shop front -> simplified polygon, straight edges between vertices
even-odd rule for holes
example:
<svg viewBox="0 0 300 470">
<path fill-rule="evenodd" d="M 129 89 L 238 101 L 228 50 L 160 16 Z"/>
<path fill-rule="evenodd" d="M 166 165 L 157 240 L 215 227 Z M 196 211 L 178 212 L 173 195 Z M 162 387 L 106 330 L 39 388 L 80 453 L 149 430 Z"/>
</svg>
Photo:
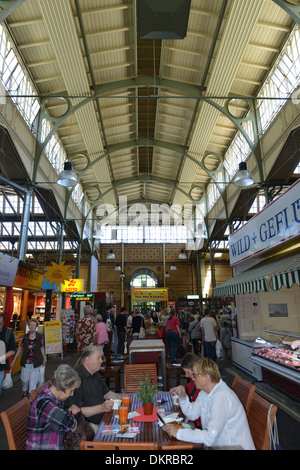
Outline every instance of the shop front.
<svg viewBox="0 0 300 470">
<path fill-rule="evenodd" d="M 232 357 L 234 365 L 256 379 L 269 382 L 295 397 L 300 398 L 300 315 L 299 310 L 300 290 L 300 180 L 267 206 L 240 229 L 229 237 L 230 262 L 234 272 L 234 277 L 214 289 L 214 296 L 224 297 L 235 294 L 236 312 L 238 327 L 238 338 L 232 338 Z"/>
</svg>

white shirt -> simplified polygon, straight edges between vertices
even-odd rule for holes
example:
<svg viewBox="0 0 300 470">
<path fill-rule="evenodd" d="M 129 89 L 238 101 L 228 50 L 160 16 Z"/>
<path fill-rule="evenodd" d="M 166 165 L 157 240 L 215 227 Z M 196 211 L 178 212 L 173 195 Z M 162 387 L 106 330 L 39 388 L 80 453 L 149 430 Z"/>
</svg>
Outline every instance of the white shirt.
<svg viewBox="0 0 300 470">
<path fill-rule="evenodd" d="M 212 391 L 208 394 L 201 390 L 195 402 L 190 402 L 187 396 L 179 402 L 183 412 L 187 418 L 193 421 L 201 416 L 202 430 L 198 429 L 179 429 L 177 433 L 177 439 L 190 442 L 201 443 L 209 447 L 225 449 L 235 448 L 247 450 L 255 450 L 245 411 L 240 401 L 234 392 L 221 379 L 219 383 L 215 385 Z"/>
<path fill-rule="evenodd" d="M 217 325 L 215 320 L 214 319 L 214 318 L 206 316 L 207 317 L 202 318 L 200 322 L 200 327 L 203 327 L 204 329 L 205 338 L 204 338 L 206 342 L 216 341 L 217 338 L 216 337 L 214 329 Z"/>
</svg>

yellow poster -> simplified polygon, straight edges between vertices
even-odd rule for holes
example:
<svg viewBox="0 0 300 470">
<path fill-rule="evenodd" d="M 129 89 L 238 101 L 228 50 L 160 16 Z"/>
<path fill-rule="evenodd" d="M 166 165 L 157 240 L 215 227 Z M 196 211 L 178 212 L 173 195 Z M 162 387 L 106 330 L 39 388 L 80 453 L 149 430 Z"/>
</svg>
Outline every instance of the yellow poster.
<svg viewBox="0 0 300 470">
<path fill-rule="evenodd" d="M 45 345 L 45 350 L 46 354 L 57 354 L 62 353 L 62 325 L 60 321 L 52 321 L 50 322 L 44 322 Z"/>
<path fill-rule="evenodd" d="M 168 288 L 156 288 L 152 289 L 132 289 L 131 292 L 132 297 L 132 301 L 141 302 L 146 302 L 150 301 L 155 302 L 164 301 L 168 301 Z"/>
</svg>

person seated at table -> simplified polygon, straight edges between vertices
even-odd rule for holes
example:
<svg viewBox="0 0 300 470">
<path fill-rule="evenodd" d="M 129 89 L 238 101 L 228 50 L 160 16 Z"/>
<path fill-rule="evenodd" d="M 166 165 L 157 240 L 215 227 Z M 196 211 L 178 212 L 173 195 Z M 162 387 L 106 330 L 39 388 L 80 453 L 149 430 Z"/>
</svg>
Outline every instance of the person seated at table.
<svg viewBox="0 0 300 470">
<path fill-rule="evenodd" d="M 68 411 L 63 409 L 64 402 L 69 398 L 80 385 L 81 381 L 78 373 L 68 365 L 62 364 L 56 369 L 51 380 L 52 386 L 44 386 L 42 390 L 33 402 L 29 414 L 27 431 L 26 450 L 63 450 L 65 434 L 68 431 L 75 431 L 77 427 L 77 422 L 75 417 L 80 411 L 76 405 L 71 406 Z"/>
<path fill-rule="evenodd" d="M 202 430 L 198 429 L 189 429 L 179 428 L 175 425 L 171 423 L 164 426 L 169 435 L 175 437 L 179 440 L 197 443 L 201 443 L 208 447 L 227 449 L 231 448 L 249 450 L 255 450 L 245 411 L 241 403 L 236 395 L 225 383 L 221 378 L 217 364 L 211 358 L 204 358 L 196 362 L 193 367 L 193 371 L 196 387 L 200 389 L 199 395 L 194 403 L 190 402 L 183 385 L 174 388 L 172 393 L 177 393 L 180 397 L 179 403 L 183 412 L 187 418 L 194 421 L 201 416 L 202 426 Z"/>
<path fill-rule="evenodd" d="M 75 366 L 81 379 L 81 385 L 75 392 L 73 397 L 71 397 L 68 404 L 75 404 L 79 407 L 81 412 L 91 424 L 96 432 L 104 413 L 112 410 L 113 404 L 112 398 L 120 399 L 119 395 L 109 390 L 105 382 L 99 372 L 102 362 L 102 354 L 98 347 L 94 345 L 91 345 L 84 349 Z"/>
<path fill-rule="evenodd" d="M 183 369 L 186 378 L 191 380 L 185 385 L 185 390 L 191 402 L 195 402 L 201 389 L 197 388 L 194 379 L 193 371 L 193 367 L 195 363 L 199 360 L 199 356 L 195 354 L 191 353 L 186 353 L 184 357 L 182 358 L 181 362 L 181 366 Z M 194 421 L 195 426 L 200 429 L 202 428 L 201 423 L 201 417 L 200 417 Z M 176 390 L 173 388 L 169 391 L 172 393 Z"/>
</svg>

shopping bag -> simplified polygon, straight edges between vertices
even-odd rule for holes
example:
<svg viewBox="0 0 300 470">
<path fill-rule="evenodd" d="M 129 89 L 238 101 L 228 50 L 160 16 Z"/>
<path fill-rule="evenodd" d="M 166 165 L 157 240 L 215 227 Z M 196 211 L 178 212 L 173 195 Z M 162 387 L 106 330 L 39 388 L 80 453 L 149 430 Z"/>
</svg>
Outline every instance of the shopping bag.
<svg viewBox="0 0 300 470">
<path fill-rule="evenodd" d="M 128 351 L 127 341 L 126 343 L 125 341 L 124 346 L 124 354 L 126 355 Z"/>
<path fill-rule="evenodd" d="M 39 371 L 38 380 L 37 385 L 39 386 L 45 383 L 45 366 L 40 366 Z"/>
<path fill-rule="evenodd" d="M 139 334 L 139 339 L 144 339 L 146 335 L 145 330 L 143 327 L 140 327 Z"/>
<path fill-rule="evenodd" d="M 13 387 L 13 383 L 11 375 L 11 373 L 7 373 L 4 380 L 3 385 L 2 384 L 3 389 L 8 389 Z"/>
<path fill-rule="evenodd" d="M 223 357 L 224 353 L 221 342 L 218 340 L 217 339 L 216 346 L 216 355 L 218 359 L 219 357 L 219 359 Z"/>
</svg>

